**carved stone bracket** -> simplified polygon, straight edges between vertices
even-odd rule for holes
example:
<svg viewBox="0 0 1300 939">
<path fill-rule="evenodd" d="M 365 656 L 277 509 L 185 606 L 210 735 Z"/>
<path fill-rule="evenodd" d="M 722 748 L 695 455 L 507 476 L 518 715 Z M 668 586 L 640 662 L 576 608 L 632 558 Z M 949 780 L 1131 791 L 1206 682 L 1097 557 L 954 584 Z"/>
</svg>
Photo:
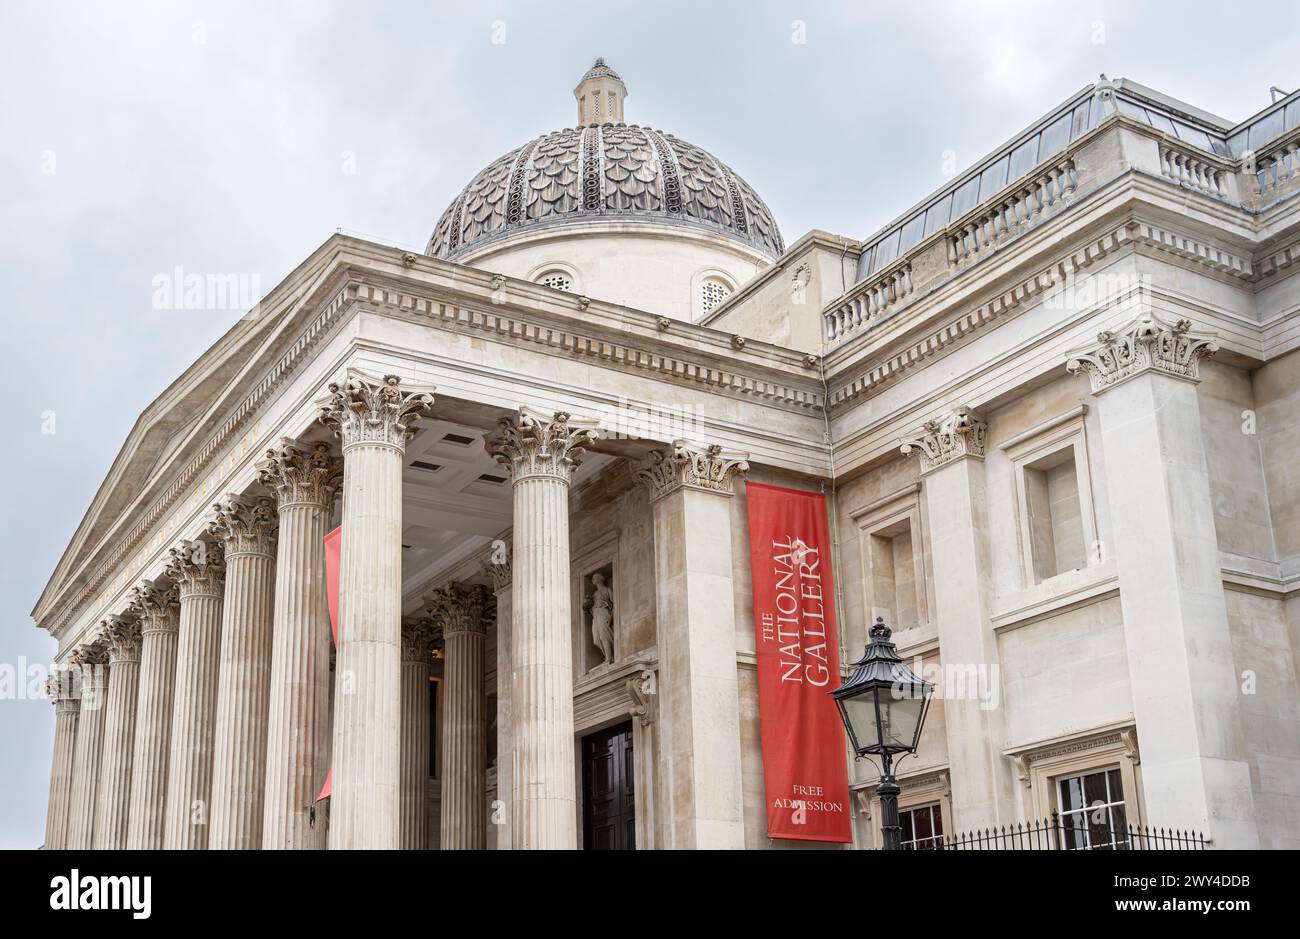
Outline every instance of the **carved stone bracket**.
<svg viewBox="0 0 1300 939">
<path fill-rule="evenodd" d="M 212 509 L 214 516 L 207 529 L 213 535 L 224 540 L 225 556 L 230 558 L 238 554 L 273 554 L 277 519 L 274 503 L 269 499 L 246 500 L 238 496 L 230 495 L 215 504 Z"/>
<path fill-rule="evenodd" d="M 573 470 L 579 465 L 581 453 L 597 440 L 597 422 L 573 417 L 564 411 L 549 414 L 521 406 L 516 417 L 499 419 L 497 430 L 484 436 L 486 449 L 497 461 L 510 470 L 515 481 L 543 475 L 570 481 Z"/>
<path fill-rule="evenodd" d="M 1192 333 L 1190 321 L 1183 319 L 1171 325 L 1150 313 L 1143 313 L 1119 330 L 1101 332 L 1098 336 L 1098 345 L 1070 354 L 1066 367 L 1072 373 L 1082 370 L 1088 374 L 1095 395 L 1127 379 L 1148 371 L 1156 371 L 1174 377 L 1194 382 L 1199 381 L 1199 360 L 1218 352 L 1219 346 L 1211 334 Z"/>
<path fill-rule="evenodd" d="M 940 419 L 927 421 L 922 428 L 922 433 L 904 442 L 900 449 L 904 456 L 916 451 L 920 458 L 922 473 L 927 473 L 963 457 L 984 458 L 988 424 L 974 415 L 969 407 L 963 405 L 957 407 Z"/>
<path fill-rule="evenodd" d="M 493 604 L 493 599 L 486 586 L 452 583 L 436 589 L 425 597 L 426 609 L 445 637 L 453 634 L 465 632 L 481 635 L 485 635 L 489 618 L 486 614 Z"/>
<path fill-rule="evenodd" d="M 195 596 L 222 597 L 224 589 L 225 563 L 224 542 L 196 541 L 183 541 L 169 550 L 170 558 L 164 572 L 179 587 L 179 597 L 182 601 Z"/>
<path fill-rule="evenodd" d="M 656 674 L 650 669 L 644 669 L 640 674 L 627 678 L 625 685 L 631 704 L 629 714 L 638 720 L 643 727 L 655 722 L 656 712 L 655 702 Z"/>
<path fill-rule="evenodd" d="M 747 454 L 725 451 L 717 444 L 703 445 L 680 440 L 674 442 L 671 452 L 661 449 L 651 451 L 635 472 L 635 477 L 648 487 L 652 502 L 684 488 L 689 488 L 731 496 L 734 477 L 748 473 Z"/>
<path fill-rule="evenodd" d="M 327 386 L 329 397 L 320 404 L 320 421 L 340 436 L 345 453 L 349 447 L 361 444 L 384 445 L 402 449 L 414 432 L 413 425 L 434 402 L 434 387 L 425 385 L 411 385 L 401 388 L 401 377 L 391 374 L 378 378 L 350 368 L 343 379 Z"/>
<path fill-rule="evenodd" d="M 309 452 L 294 445 L 289 440 L 285 440 L 268 451 L 258 466 L 259 481 L 275 494 L 278 506 L 282 508 L 287 505 L 300 504 L 328 507 L 332 502 L 343 475 L 343 460 L 332 455 L 330 447 L 322 443 L 316 444 Z"/>
</svg>

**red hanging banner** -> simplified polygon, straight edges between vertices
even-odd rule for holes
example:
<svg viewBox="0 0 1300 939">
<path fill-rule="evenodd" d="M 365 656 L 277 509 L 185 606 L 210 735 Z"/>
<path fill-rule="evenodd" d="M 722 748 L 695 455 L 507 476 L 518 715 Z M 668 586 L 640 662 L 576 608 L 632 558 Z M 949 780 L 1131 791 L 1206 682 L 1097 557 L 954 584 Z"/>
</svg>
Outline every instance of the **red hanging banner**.
<svg viewBox="0 0 1300 939">
<path fill-rule="evenodd" d="M 326 535 L 324 539 L 326 570 L 327 607 L 334 644 L 337 649 L 338 642 L 338 621 L 340 582 L 341 525 Z M 332 765 L 320 793 L 316 798 L 317 802 L 329 797 L 332 789 Z"/>
<path fill-rule="evenodd" d="M 756 638 L 760 722 L 769 838 L 828 842 L 851 842 L 851 824 L 844 730 L 830 693 L 840 685 L 832 568 L 826 504 L 823 494 L 746 482 Z"/>
</svg>

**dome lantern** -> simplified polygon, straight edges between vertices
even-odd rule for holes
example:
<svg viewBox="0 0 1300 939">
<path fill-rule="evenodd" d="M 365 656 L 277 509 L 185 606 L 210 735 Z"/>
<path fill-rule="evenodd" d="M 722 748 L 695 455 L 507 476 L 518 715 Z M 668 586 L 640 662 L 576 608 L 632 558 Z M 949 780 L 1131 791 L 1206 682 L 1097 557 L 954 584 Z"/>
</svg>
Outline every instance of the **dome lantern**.
<svg viewBox="0 0 1300 939">
<path fill-rule="evenodd" d="M 579 125 L 624 123 L 624 101 L 628 92 L 620 76 L 606 64 L 603 58 L 597 58 L 592 66 L 584 75 L 573 93 L 579 105 Z"/>
</svg>

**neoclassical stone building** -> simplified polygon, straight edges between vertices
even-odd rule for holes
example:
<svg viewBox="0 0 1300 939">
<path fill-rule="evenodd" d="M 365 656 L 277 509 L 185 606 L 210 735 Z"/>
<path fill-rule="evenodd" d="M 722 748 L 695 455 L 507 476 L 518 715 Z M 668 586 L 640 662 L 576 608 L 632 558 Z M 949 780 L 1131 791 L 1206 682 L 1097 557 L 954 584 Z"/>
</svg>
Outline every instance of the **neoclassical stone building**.
<svg viewBox="0 0 1300 939">
<path fill-rule="evenodd" d="M 330 237 L 142 413 L 34 609 L 34 621 L 59 641 L 47 846 L 86 848 L 763 848 L 795 845 L 767 837 L 745 496 L 749 481 L 826 493 L 830 509 L 842 664 L 853 660 L 875 615 L 884 616 L 905 659 L 941 686 L 916 757 L 900 764 L 905 841 L 1088 809 L 1081 839 L 1100 845 L 1125 821 L 1205 830 L 1219 847 L 1300 847 L 1300 279 L 1300 94 L 1237 125 L 1126 80 L 1089 85 L 865 242 L 812 230 L 787 247 L 766 204 L 728 164 L 669 133 L 624 122 L 625 83 L 599 59 L 577 86 L 578 126 L 537 136 L 489 165 L 450 203 L 422 256 L 341 235 Z M 874 768 L 848 762 L 855 846 L 879 842 Z M 342 526 L 337 645 L 331 636 L 325 534 Z"/>
</svg>

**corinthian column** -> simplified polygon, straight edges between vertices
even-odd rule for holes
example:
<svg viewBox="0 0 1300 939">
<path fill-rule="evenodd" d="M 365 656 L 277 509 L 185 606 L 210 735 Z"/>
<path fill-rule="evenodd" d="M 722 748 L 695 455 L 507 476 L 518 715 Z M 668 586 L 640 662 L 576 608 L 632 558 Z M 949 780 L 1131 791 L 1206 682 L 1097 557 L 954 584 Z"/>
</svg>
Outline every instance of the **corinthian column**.
<svg viewBox="0 0 1300 939">
<path fill-rule="evenodd" d="M 224 541 L 226 572 L 221 636 L 209 840 L 209 849 L 251 849 L 261 847 L 262 806 L 267 744 L 267 723 L 275 565 L 275 511 L 270 499 L 246 501 L 231 496 L 214 506 L 215 518 L 209 530 Z"/>
<path fill-rule="evenodd" d="M 58 850 L 66 848 L 69 827 L 73 764 L 80 701 L 76 694 L 73 671 L 57 666 L 46 685 L 46 691 L 55 707 L 55 734 L 46 823 L 45 849 Z"/>
<path fill-rule="evenodd" d="M 485 848 L 486 737 L 485 696 L 483 682 L 485 634 L 484 612 L 489 600 L 487 587 L 452 584 L 434 591 L 426 599 L 427 609 L 441 628 L 444 644 L 444 676 L 442 733 L 441 848 L 480 850 Z"/>
<path fill-rule="evenodd" d="M 210 803 L 217 702 L 225 565 L 223 544 L 193 541 L 172 548 L 167 574 L 177 585 L 179 597 L 179 635 L 163 843 L 164 849 L 205 849 L 208 845 Z"/>
<path fill-rule="evenodd" d="M 330 398 L 323 405 L 321 419 L 341 436 L 344 459 L 343 510 L 340 580 L 338 679 L 340 692 L 335 705 L 329 847 L 333 849 L 394 849 L 399 843 L 400 677 L 402 486 L 405 447 L 413 422 L 433 403 L 432 388 L 400 389 L 400 379 L 392 374 L 379 380 L 351 370 L 342 382 L 329 384 Z"/>
<path fill-rule="evenodd" d="M 101 640 L 78 646 L 69 656 L 73 666 L 80 669 L 80 710 L 73 759 L 70 813 L 66 843 L 67 849 L 84 850 L 91 848 L 103 742 L 108 684 L 107 652 Z"/>
<path fill-rule="evenodd" d="M 429 701 L 432 652 L 437 634 L 432 619 L 418 616 L 405 622 L 402 629 L 401 671 L 400 818 L 399 847 L 404 850 L 427 850 L 428 782 L 430 774 L 429 734 Z"/>
<path fill-rule="evenodd" d="M 549 417 L 521 407 L 517 418 L 500 420 L 498 430 L 487 437 L 487 450 L 513 473 L 513 553 L 514 599 L 512 615 L 513 707 L 516 758 L 512 800 L 512 835 L 516 849 L 576 849 L 576 786 L 573 733 L 569 518 L 569 486 L 580 452 L 596 440 L 595 422 L 574 420 L 562 411 Z"/>
<path fill-rule="evenodd" d="M 132 761 L 142 635 L 139 622 L 114 615 L 101 625 L 108 650 L 112 678 L 108 690 L 102 761 L 92 843 L 94 849 L 122 850 L 126 845 Z"/>
<path fill-rule="evenodd" d="M 169 582 L 161 589 L 148 582 L 134 588 L 131 610 L 142 626 L 142 650 L 132 771 L 127 847 L 134 850 L 161 849 L 162 843 L 178 633 L 176 589 Z"/>
<path fill-rule="evenodd" d="M 262 846 L 267 849 L 324 849 L 324 825 L 312 825 L 311 809 L 328 769 L 328 714 L 330 637 L 327 601 L 324 541 L 330 508 L 343 469 L 341 460 L 331 456 L 329 447 L 318 443 L 309 453 L 286 442 L 268 452 L 260 468 L 260 481 L 276 495 L 279 519 L 270 691 L 270 705 Z"/>
<path fill-rule="evenodd" d="M 496 610 L 496 664 L 497 686 L 496 693 L 497 753 L 497 802 L 491 807 L 490 820 L 496 827 L 496 850 L 510 850 L 513 846 L 510 806 L 514 779 L 514 744 L 512 714 L 512 570 L 511 559 L 503 542 L 494 547 L 482 564 L 483 570 L 492 578 Z"/>
<path fill-rule="evenodd" d="M 724 452 L 719 446 L 676 441 L 671 450 L 653 450 L 635 474 L 649 489 L 654 521 L 657 635 L 661 659 L 662 714 L 669 801 L 669 846 L 678 849 L 743 849 L 744 843 L 740 715 L 736 651 L 730 502 L 736 478 L 749 471 L 745 454 Z"/>
</svg>

